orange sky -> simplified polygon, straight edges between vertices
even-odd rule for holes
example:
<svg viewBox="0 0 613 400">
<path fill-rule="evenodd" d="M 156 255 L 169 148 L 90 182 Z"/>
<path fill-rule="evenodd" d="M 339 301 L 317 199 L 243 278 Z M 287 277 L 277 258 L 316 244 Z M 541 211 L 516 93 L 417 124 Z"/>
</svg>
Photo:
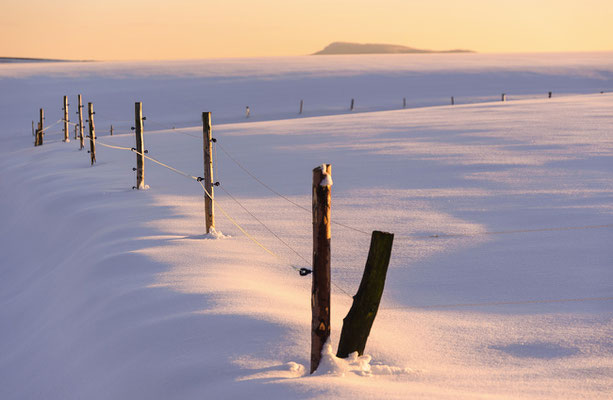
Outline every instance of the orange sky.
<svg viewBox="0 0 613 400">
<path fill-rule="evenodd" d="M 301 55 L 313 53 L 333 41 L 390 43 L 430 49 L 464 48 L 484 52 L 598 51 L 613 51 L 613 0 L 361 0 L 229 0 L 225 1 L 189 0 L 162 1 L 154 0 L 0 0 L 0 56 L 84 59 L 161 59 Z"/>
</svg>

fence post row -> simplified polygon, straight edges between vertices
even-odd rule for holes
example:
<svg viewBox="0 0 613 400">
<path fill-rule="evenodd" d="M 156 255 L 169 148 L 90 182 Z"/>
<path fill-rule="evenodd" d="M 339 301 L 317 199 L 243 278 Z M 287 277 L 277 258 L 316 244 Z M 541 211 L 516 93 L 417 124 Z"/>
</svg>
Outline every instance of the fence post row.
<svg viewBox="0 0 613 400">
<path fill-rule="evenodd" d="M 82 98 L 81 94 L 78 94 L 78 109 L 79 127 L 79 131 L 80 149 L 81 151 L 84 147 L 83 122 L 83 109 Z"/>
<path fill-rule="evenodd" d="M 67 96 L 63 96 L 63 106 L 64 116 L 63 120 L 64 126 L 64 142 L 70 142 L 69 136 L 68 119 L 68 98 Z"/>
<path fill-rule="evenodd" d="M 89 150 L 90 155 L 91 165 L 92 165 L 96 162 L 95 147 L 95 130 L 94 117 L 93 104 L 90 102 L 88 102 L 88 114 L 89 130 L 90 148 L 90 152 Z"/>
<path fill-rule="evenodd" d="M 332 181 L 330 164 L 323 164 L 313 170 L 312 197 L 313 239 L 313 273 L 311 302 L 312 308 L 311 341 L 311 361 L 310 370 L 311 374 L 317 369 L 321 360 L 321 352 L 330 335 L 330 304 L 331 276 L 330 272 L 331 254 L 330 244 L 331 238 L 330 218 L 331 212 L 331 189 Z"/>
<path fill-rule="evenodd" d="M 136 159 L 137 163 L 136 172 L 136 184 L 135 188 L 139 190 L 145 188 L 144 179 L 144 156 L 143 133 L 143 125 L 142 106 L 142 102 L 135 102 L 135 125 L 136 147 Z"/>
<path fill-rule="evenodd" d="M 204 185 L 207 193 L 204 194 L 205 220 L 206 233 L 209 234 L 215 227 L 213 197 L 214 199 L 213 182 L 212 144 L 211 112 L 202 112 L 203 128 L 203 147 L 204 169 Z"/>
</svg>

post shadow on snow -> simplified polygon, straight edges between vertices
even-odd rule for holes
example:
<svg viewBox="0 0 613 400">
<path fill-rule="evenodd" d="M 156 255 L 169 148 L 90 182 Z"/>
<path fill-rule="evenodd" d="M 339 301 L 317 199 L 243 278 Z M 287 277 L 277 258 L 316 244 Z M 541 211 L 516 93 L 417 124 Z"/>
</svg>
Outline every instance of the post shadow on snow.
<svg viewBox="0 0 613 400">
<path fill-rule="evenodd" d="M 517 358 L 533 358 L 537 359 L 550 360 L 558 358 L 566 358 L 581 354 L 580 348 L 574 347 L 566 347 L 554 342 L 535 342 L 531 343 L 517 343 L 505 345 L 493 345 L 488 348 L 502 352 Z"/>
</svg>

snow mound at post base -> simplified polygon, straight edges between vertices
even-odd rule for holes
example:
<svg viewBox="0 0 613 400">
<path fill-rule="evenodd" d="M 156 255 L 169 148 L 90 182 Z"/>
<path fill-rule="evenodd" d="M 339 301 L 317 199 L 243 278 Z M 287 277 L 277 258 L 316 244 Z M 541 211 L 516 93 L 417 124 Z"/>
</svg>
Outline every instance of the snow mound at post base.
<svg viewBox="0 0 613 400">
<path fill-rule="evenodd" d="M 358 352 L 353 352 L 346 358 L 340 358 L 335 355 L 332 350 L 332 346 L 327 342 L 324 346 L 322 353 L 322 358 L 319 366 L 313 375 L 330 375 L 343 377 L 349 374 L 360 376 L 370 377 L 376 375 L 411 375 L 417 372 L 409 368 L 405 368 L 380 364 L 371 365 L 372 357 L 369 355 L 358 356 Z"/>
</svg>

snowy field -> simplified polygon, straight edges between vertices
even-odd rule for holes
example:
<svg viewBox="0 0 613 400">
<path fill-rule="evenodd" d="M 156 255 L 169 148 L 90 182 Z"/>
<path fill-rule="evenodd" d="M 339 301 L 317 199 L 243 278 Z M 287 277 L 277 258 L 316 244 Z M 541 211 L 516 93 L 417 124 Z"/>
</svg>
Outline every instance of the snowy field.
<svg viewBox="0 0 613 400">
<path fill-rule="evenodd" d="M 609 399 L 613 390 L 613 262 L 613 53 L 537 55 L 412 55 L 315 57 L 167 62 L 0 65 L 0 320 L 0 399 L 204 399 L 228 398 Z M 327 354 L 318 374 L 309 376 L 311 277 L 301 277 L 292 267 L 309 267 L 312 235 L 310 208 L 311 170 L 323 162 L 332 163 L 332 220 L 340 224 L 332 228 L 332 353 L 336 350 L 342 322 L 361 278 L 372 229 L 396 233 L 384 298 L 362 359 L 341 361 Z M 202 176 L 201 111 L 212 111 L 216 148 L 216 200 L 243 228 L 280 257 L 273 257 L 251 241 L 217 209 L 217 227 L 226 237 L 205 239 L 201 185 L 151 162 L 146 162 L 146 191 L 133 191 L 135 158 L 132 152 L 97 146 L 97 164 L 91 168 L 87 152 L 78 150 L 78 140 L 61 143 L 60 123 L 49 128 L 43 147 L 33 148 L 30 124 L 44 106 L 47 127 L 62 118 L 62 95 L 70 96 L 70 117 L 74 122 L 77 92 L 93 103 L 99 143 L 132 148 L 133 101 L 143 101 L 146 146 L 151 156 L 195 176 Z M 252 178 L 244 169 L 285 197 L 280 197 Z M 287 246 L 274 236 L 252 216 L 264 222 Z M 298 116 L 299 100 L 304 99 L 305 113 Z M 348 112 L 351 97 L 357 102 L 355 112 Z"/>
</svg>

